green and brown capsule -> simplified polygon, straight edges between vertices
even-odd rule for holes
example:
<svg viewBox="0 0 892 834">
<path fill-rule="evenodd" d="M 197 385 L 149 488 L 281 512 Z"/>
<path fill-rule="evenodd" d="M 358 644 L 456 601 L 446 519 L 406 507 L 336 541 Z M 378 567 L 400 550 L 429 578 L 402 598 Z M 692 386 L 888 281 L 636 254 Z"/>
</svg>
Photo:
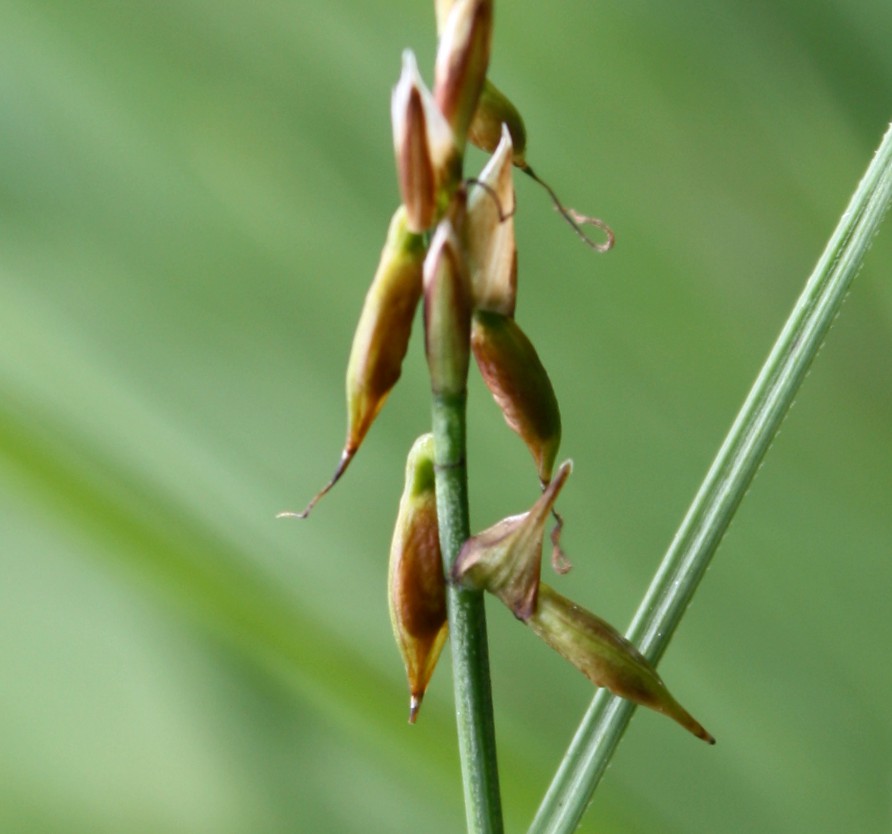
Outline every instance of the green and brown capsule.
<svg viewBox="0 0 892 834">
<path fill-rule="evenodd" d="M 421 79 L 413 52 L 406 50 L 403 54 L 403 64 L 401 76 L 392 94 L 391 109 L 394 144 L 398 179 L 401 195 L 406 211 L 408 229 L 419 234 L 431 228 L 445 208 L 451 193 L 461 174 L 461 161 L 452 130 Z"/>
<path fill-rule="evenodd" d="M 433 435 L 426 434 L 417 439 L 408 455 L 405 484 L 391 546 L 388 581 L 388 599 L 394 636 L 406 669 L 410 693 L 409 723 L 414 723 L 423 697 L 447 636 L 446 588 L 439 542 L 435 488 Z"/>
<path fill-rule="evenodd" d="M 339 463 L 332 478 L 300 513 L 282 512 L 279 517 L 306 517 L 321 498 L 331 489 L 344 473 L 394 385 L 400 377 L 402 362 L 407 351 L 413 319 L 422 291 L 422 270 L 426 249 L 423 237 L 409 230 L 405 208 L 401 206 L 392 219 L 376 273 L 366 296 L 351 348 L 346 377 L 347 425 L 346 439 Z"/>
<path fill-rule="evenodd" d="M 500 408 L 509 427 L 517 433 L 528 447 L 534 459 L 540 481 L 544 485 L 549 484 L 561 437 L 561 420 L 559 407 L 552 385 L 535 349 L 512 317 L 477 309 L 473 315 L 471 333 L 471 346 L 483 379 Z"/>
<path fill-rule="evenodd" d="M 457 145 L 462 152 L 466 142 L 468 129 L 477 106 L 488 68 L 492 36 L 493 14 L 493 0 L 456 0 L 445 13 L 435 62 L 434 81 L 434 97 L 437 105 L 454 133 Z"/>
<path fill-rule="evenodd" d="M 597 686 L 606 688 L 614 694 L 668 716 L 697 737 L 714 745 L 715 739 L 679 703 L 671 694 L 653 667 L 631 642 L 605 621 L 558 593 L 545 583 L 540 583 L 537 607 L 526 623 L 540 638 L 571 663 Z"/>
</svg>

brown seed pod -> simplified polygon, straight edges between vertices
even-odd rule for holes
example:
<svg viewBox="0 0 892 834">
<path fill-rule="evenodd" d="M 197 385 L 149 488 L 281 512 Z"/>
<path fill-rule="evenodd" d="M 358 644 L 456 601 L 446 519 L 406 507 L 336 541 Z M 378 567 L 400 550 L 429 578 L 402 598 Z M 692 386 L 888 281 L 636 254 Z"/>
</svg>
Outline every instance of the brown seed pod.
<svg viewBox="0 0 892 834">
<path fill-rule="evenodd" d="M 483 379 L 500 408 L 508 425 L 523 439 L 533 456 L 541 483 L 545 486 L 551 479 L 554 462 L 559 448 L 561 435 L 561 421 L 558 403 L 549 378 L 532 344 L 512 318 L 478 309 L 473 315 L 471 333 L 471 346 Z"/>
</svg>

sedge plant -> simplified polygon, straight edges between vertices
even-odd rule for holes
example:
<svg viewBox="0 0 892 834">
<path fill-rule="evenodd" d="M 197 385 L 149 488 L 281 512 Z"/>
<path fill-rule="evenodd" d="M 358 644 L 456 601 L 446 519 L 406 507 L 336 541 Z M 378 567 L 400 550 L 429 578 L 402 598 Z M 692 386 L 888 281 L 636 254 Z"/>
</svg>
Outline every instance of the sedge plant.
<svg viewBox="0 0 892 834">
<path fill-rule="evenodd" d="M 418 719 L 425 691 L 446 641 L 451 645 L 458 739 L 469 832 L 501 832 L 502 821 L 484 606 L 486 593 L 506 605 L 515 617 L 600 689 L 531 829 L 570 832 L 577 824 L 635 705 L 644 705 L 672 719 L 695 736 L 711 744 L 715 739 L 669 691 L 654 667 L 793 395 L 835 308 L 817 300 L 820 289 L 810 289 L 796 321 L 818 314 L 821 326 L 808 319 L 813 339 L 791 326 L 764 375 L 774 386 L 753 395 L 718 460 L 719 495 L 728 501 L 714 513 L 708 485 L 689 516 L 698 522 L 696 534 L 683 531 L 628 638 L 602 619 L 540 580 L 543 540 L 550 524 L 551 562 L 559 574 L 569 567 L 560 549 L 561 518 L 555 505 L 573 470 L 570 460 L 558 464 L 562 428 L 558 398 L 534 346 L 514 317 L 518 282 L 514 224 L 513 172 L 518 169 L 542 184 L 573 229 L 595 250 L 608 251 L 615 239 L 605 222 L 567 209 L 528 164 L 525 125 L 513 103 L 487 78 L 493 27 L 493 0 L 435 0 L 438 40 L 432 90 L 425 85 L 413 54 L 405 51 L 391 106 L 396 167 L 400 196 L 354 337 L 347 370 L 347 434 L 334 475 L 302 511 L 280 514 L 304 518 L 344 474 L 399 378 L 418 306 L 422 307 L 432 406 L 431 431 L 418 438 L 411 448 L 391 546 L 387 585 L 393 633 L 406 670 L 410 724 Z M 467 381 L 472 358 L 510 428 L 520 437 L 532 457 L 531 486 L 538 493 L 528 509 L 473 534 L 469 522 L 466 453 Z M 468 178 L 463 165 L 468 141 L 492 154 L 482 173 Z M 726 449 L 735 451 L 744 439 L 743 466 L 726 464 Z M 600 229 L 604 240 L 594 241 L 582 229 L 586 224 Z M 656 627 L 654 609 L 671 612 Z M 798 362 L 792 370 L 778 364 L 793 355 Z"/>
</svg>

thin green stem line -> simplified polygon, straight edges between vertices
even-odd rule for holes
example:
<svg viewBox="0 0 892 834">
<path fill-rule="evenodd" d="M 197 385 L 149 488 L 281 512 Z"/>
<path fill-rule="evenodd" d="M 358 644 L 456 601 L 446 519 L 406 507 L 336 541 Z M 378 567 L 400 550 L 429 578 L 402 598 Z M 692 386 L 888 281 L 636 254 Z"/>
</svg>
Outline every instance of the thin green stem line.
<svg viewBox="0 0 892 834">
<path fill-rule="evenodd" d="M 654 664 L 662 656 L 717 548 L 795 396 L 838 311 L 892 199 L 892 130 L 890 126 L 759 374 L 669 548 L 626 634 Z M 598 691 L 580 725 L 529 830 L 529 834 L 566 834 L 576 829 L 635 709 L 632 704 Z"/>
<path fill-rule="evenodd" d="M 468 830 L 474 834 L 501 834 L 503 826 L 498 775 L 484 604 L 482 592 L 466 590 L 450 584 L 448 592 L 448 611 L 453 670 L 456 716 Z M 466 458 L 466 395 L 456 396 L 433 395 L 433 428 L 435 448 L 436 487 L 441 549 L 448 575 L 462 545 L 470 537 Z"/>
</svg>

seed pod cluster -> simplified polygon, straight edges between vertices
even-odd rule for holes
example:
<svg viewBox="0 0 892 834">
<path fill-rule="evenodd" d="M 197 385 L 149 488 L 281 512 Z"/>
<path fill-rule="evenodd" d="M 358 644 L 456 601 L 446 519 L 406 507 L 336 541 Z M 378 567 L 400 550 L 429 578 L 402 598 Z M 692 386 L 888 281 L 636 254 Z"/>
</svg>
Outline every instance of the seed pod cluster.
<svg viewBox="0 0 892 834">
<path fill-rule="evenodd" d="M 492 38 L 493 0 L 435 0 L 439 39 L 432 92 L 424 86 L 413 53 L 404 52 L 402 73 L 390 99 L 397 175 L 402 204 L 393 216 L 382 255 L 357 325 L 347 369 L 347 436 L 335 474 L 302 513 L 283 513 L 304 517 L 346 470 L 399 377 L 419 302 L 423 296 L 425 348 L 434 398 L 464 404 L 470 353 L 509 427 L 521 437 L 533 457 L 542 492 L 529 511 L 504 519 L 465 541 L 449 572 L 452 582 L 494 594 L 538 636 L 597 685 L 668 716 L 705 741 L 715 741 L 671 695 L 649 661 L 610 625 L 540 581 L 544 529 L 551 515 L 559 520 L 552 533 L 552 562 L 561 572 L 558 539 L 562 521 L 553 507 L 573 468 L 569 460 L 554 470 L 561 437 L 561 416 L 554 390 L 534 346 L 515 320 L 517 285 L 513 168 L 519 168 L 545 186 L 560 212 L 590 245 L 603 251 L 612 245 L 612 232 L 601 222 L 566 209 L 526 162 L 526 126 L 512 102 L 486 78 Z M 417 439 L 410 453 L 389 556 L 388 601 L 394 636 L 406 670 L 410 699 L 409 722 L 414 722 L 448 633 L 447 588 L 438 521 L 434 437 L 428 433 Z M 493 155 L 478 179 L 461 182 L 463 151 L 468 140 Z M 585 223 L 604 229 L 608 242 L 596 245 L 580 230 Z"/>
</svg>

